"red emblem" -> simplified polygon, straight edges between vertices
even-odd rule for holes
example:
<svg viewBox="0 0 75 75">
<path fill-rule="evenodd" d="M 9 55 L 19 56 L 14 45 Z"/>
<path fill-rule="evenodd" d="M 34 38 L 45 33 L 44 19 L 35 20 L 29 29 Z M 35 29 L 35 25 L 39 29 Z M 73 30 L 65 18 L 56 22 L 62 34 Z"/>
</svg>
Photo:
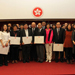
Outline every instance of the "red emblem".
<svg viewBox="0 0 75 75">
<path fill-rule="evenodd" d="M 43 13 L 42 9 L 38 7 L 37 7 L 33 9 L 33 15 L 36 17 L 40 17 Z"/>
</svg>

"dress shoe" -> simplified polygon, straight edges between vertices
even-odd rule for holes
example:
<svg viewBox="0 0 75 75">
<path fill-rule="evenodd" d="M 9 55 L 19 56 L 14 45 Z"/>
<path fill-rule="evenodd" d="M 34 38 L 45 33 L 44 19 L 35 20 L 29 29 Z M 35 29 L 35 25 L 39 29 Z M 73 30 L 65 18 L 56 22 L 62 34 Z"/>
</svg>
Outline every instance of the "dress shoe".
<svg viewBox="0 0 75 75">
<path fill-rule="evenodd" d="M 59 61 L 63 63 L 63 60 L 61 60 Z"/>
<path fill-rule="evenodd" d="M 72 60 L 70 60 L 70 63 L 73 64 Z"/>
<path fill-rule="evenodd" d="M 45 61 L 48 62 L 48 60 Z"/>
<path fill-rule="evenodd" d="M 25 59 L 24 61 L 23 59 L 23 63 L 26 63 Z"/>
<path fill-rule="evenodd" d="M 40 62 L 40 60 L 36 61 L 39 62 Z"/>
<path fill-rule="evenodd" d="M 6 66 L 8 66 L 8 63 L 3 64 Z"/>
<path fill-rule="evenodd" d="M 43 63 L 43 61 L 40 61 L 40 63 Z"/>
<path fill-rule="evenodd" d="M 51 61 L 52 60 L 49 60 L 49 64 Z"/>
<path fill-rule="evenodd" d="M 69 64 L 69 61 L 67 59 L 67 64 Z"/>
<path fill-rule="evenodd" d="M 3 66 L 1 63 L 0 66 Z"/>
<path fill-rule="evenodd" d="M 28 63 L 31 61 L 27 60 L 27 64 Z"/>
<path fill-rule="evenodd" d="M 54 61 L 57 63 L 58 63 L 58 60 Z"/>
<path fill-rule="evenodd" d="M 17 59 L 16 61 L 15 59 L 15 63 L 18 63 Z"/>
<path fill-rule="evenodd" d="M 14 60 L 13 59 L 12 64 L 14 64 Z"/>
</svg>

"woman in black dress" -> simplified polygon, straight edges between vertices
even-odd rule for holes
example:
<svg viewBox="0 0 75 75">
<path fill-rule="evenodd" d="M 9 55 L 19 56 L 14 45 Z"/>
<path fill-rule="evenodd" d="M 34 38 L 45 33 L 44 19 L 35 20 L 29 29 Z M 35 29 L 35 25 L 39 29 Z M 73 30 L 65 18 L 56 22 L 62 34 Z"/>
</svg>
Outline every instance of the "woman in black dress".
<svg viewBox="0 0 75 75">
<path fill-rule="evenodd" d="M 18 63 L 19 49 L 19 45 L 11 45 L 11 55 L 12 65 L 15 61 L 15 63 Z M 17 30 L 17 25 L 13 25 L 13 29 L 10 33 L 10 36 L 13 37 L 19 37 L 20 36 L 20 32 L 18 31 Z"/>
</svg>

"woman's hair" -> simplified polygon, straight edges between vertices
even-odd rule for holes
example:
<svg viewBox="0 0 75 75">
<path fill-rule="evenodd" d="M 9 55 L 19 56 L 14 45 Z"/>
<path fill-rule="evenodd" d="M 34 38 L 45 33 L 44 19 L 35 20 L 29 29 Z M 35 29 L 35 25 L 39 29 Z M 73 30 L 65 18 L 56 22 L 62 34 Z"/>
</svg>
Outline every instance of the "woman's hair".
<svg viewBox="0 0 75 75">
<path fill-rule="evenodd" d="M 13 24 L 13 28 L 16 26 L 18 28 L 16 24 Z"/>
<path fill-rule="evenodd" d="M 20 26 L 25 26 L 22 24 L 20 24 Z"/>
<path fill-rule="evenodd" d="M 72 31 L 72 24 L 70 22 L 67 26 L 67 30 L 69 30 L 68 28 L 69 24 L 71 27 L 70 31 Z"/>
<path fill-rule="evenodd" d="M 3 28 L 4 26 L 5 25 L 7 26 L 7 28 L 6 32 L 8 32 L 8 28 L 7 24 L 5 24 L 3 24 L 2 29 L 2 33 L 4 30 Z"/>
<path fill-rule="evenodd" d="M 75 23 L 73 23 L 73 27 L 75 24 Z"/>
<path fill-rule="evenodd" d="M 50 27 L 50 23 L 47 23 L 46 25 L 46 29 L 48 24 Z"/>
<path fill-rule="evenodd" d="M 53 25 L 52 23 L 52 26 L 56 26 L 55 22 Z"/>
</svg>

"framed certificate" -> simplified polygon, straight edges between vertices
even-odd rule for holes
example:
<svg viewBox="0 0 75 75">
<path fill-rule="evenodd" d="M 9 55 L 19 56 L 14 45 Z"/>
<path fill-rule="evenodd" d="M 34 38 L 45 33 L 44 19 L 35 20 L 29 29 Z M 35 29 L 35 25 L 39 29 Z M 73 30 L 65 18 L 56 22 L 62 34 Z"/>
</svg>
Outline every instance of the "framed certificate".
<svg viewBox="0 0 75 75">
<path fill-rule="evenodd" d="M 53 44 L 53 51 L 58 51 L 62 52 L 64 47 L 63 48 L 63 44 Z"/>
<path fill-rule="evenodd" d="M 44 42 L 44 36 L 35 36 L 34 39 L 34 43 L 37 44 L 43 44 Z"/>
<path fill-rule="evenodd" d="M 20 45 L 20 37 L 10 37 L 10 44 L 13 45 Z"/>
<path fill-rule="evenodd" d="M 32 40 L 32 36 L 28 37 L 22 37 L 24 45 L 25 44 L 31 44 Z"/>
</svg>

